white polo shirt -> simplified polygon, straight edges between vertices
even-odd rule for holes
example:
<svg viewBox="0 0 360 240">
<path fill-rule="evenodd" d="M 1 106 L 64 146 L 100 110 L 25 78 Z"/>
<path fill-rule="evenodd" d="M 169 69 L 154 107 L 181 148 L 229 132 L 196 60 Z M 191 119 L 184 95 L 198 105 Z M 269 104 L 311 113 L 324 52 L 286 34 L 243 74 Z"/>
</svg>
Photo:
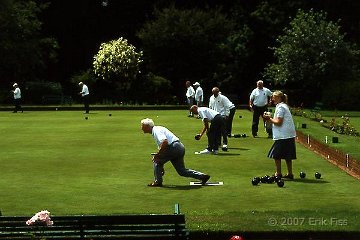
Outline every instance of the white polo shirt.
<svg viewBox="0 0 360 240">
<path fill-rule="evenodd" d="M 206 119 L 209 121 L 212 121 L 213 120 L 215 116 L 219 114 L 220 113 L 212 109 L 205 107 L 199 107 L 198 110 L 198 114 L 201 118 L 203 122 L 205 118 Z"/>
<path fill-rule="evenodd" d="M 89 95 L 89 91 L 87 86 L 84 84 L 83 83 L 81 94 L 83 96 Z"/>
<path fill-rule="evenodd" d="M 251 92 L 250 97 L 250 101 L 253 101 L 253 104 L 258 107 L 263 107 L 267 105 L 268 103 L 268 98 L 272 96 L 272 92 L 268 89 L 264 87 L 262 89 L 256 88 Z"/>
<path fill-rule="evenodd" d="M 179 141 L 179 138 L 174 135 L 171 131 L 166 128 L 162 126 L 154 126 L 152 129 L 152 135 L 158 147 L 159 148 L 162 142 L 166 139 L 167 139 L 169 145 L 176 141 Z"/>
<path fill-rule="evenodd" d="M 19 87 L 16 87 L 13 93 L 14 93 L 14 99 L 20 99 L 21 97 L 21 91 Z"/>
<path fill-rule="evenodd" d="M 223 116 L 229 116 L 230 112 L 231 109 L 235 107 L 235 105 L 225 96 L 221 94 L 219 94 L 216 98 L 213 94 L 210 98 L 209 103 L 209 108 L 214 110 L 218 112 Z"/>
<path fill-rule="evenodd" d="M 193 87 L 191 86 L 190 85 L 187 89 L 186 96 L 187 98 L 192 97 L 194 97 L 195 93 L 195 91 Z"/>
<path fill-rule="evenodd" d="M 195 95 L 195 99 L 198 103 L 199 101 L 203 102 L 203 88 L 202 90 L 201 86 L 199 86 L 196 88 Z"/>
<path fill-rule="evenodd" d="M 285 103 L 282 102 L 277 104 L 275 109 L 274 118 L 282 118 L 283 122 L 281 126 L 276 126 L 278 125 L 273 124 L 272 130 L 273 134 L 273 140 L 285 139 L 292 138 L 296 137 L 296 134 L 294 122 L 290 111 L 288 107 Z"/>
</svg>

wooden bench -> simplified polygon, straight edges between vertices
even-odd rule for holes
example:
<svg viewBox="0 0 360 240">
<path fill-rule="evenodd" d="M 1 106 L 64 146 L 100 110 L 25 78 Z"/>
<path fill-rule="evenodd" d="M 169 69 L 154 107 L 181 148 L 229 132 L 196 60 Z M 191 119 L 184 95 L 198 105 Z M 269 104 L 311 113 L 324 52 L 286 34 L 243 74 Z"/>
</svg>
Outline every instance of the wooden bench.
<svg viewBox="0 0 360 240">
<path fill-rule="evenodd" d="M 0 239 L 12 240 L 43 239 L 64 239 L 68 240 L 75 239 L 154 239 L 187 239 L 188 232 L 185 226 L 185 216 L 182 214 L 146 214 L 142 215 L 84 215 L 62 216 L 50 216 L 54 224 L 50 226 L 33 225 L 29 226 L 24 223 L 32 217 L 26 216 L 0 216 Z"/>
</svg>

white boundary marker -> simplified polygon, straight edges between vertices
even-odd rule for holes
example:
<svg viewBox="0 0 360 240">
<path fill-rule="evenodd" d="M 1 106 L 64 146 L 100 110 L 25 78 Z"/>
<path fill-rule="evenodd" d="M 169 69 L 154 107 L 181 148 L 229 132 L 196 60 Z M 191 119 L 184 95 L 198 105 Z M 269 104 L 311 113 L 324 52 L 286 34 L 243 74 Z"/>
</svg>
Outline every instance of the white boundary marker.
<svg viewBox="0 0 360 240">
<path fill-rule="evenodd" d="M 208 182 L 203 186 L 221 186 L 225 184 L 222 182 Z M 191 180 L 190 185 L 193 186 L 202 186 L 202 183 L 200 182 L 192 182 Z"/>
</svg>

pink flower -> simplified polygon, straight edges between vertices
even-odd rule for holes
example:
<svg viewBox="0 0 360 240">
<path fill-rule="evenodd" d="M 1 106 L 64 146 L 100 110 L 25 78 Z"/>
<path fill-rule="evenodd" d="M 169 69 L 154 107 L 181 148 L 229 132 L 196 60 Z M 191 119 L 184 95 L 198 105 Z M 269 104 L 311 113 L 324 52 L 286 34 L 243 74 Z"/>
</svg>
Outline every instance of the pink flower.
<svg viewBox="0 0 360 240">
<path fill-rule="evenodd" d="M 36 222 L 40 222 L 44 223 L 48 226 L 49 226 L 53 225 L 53 221 L 51 221 L 50 214 L 50 212 L 46 210 L 44 210 L 37 213 L 30 219 L 26 221 L 27 226 L 28 225 L 32 225 L 36 223 Z"/>
</svg>

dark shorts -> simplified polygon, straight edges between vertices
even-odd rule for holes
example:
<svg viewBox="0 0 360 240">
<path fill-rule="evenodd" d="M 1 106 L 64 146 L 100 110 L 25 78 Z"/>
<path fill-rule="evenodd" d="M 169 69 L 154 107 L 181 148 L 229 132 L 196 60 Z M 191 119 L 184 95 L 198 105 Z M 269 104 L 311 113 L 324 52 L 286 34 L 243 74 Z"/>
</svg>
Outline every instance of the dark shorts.
<svg viewBox="0 0 360 240">
<path fill-rule="evenodd" d="M 274 159 L 282 159 L 289 160 L 296 159 L 296 153 L 295 138 L 291 138 L 289 139 L 285 139 L 275 140 L 275 141 L 268 154 L 268 157 Z"/>
</svg>

